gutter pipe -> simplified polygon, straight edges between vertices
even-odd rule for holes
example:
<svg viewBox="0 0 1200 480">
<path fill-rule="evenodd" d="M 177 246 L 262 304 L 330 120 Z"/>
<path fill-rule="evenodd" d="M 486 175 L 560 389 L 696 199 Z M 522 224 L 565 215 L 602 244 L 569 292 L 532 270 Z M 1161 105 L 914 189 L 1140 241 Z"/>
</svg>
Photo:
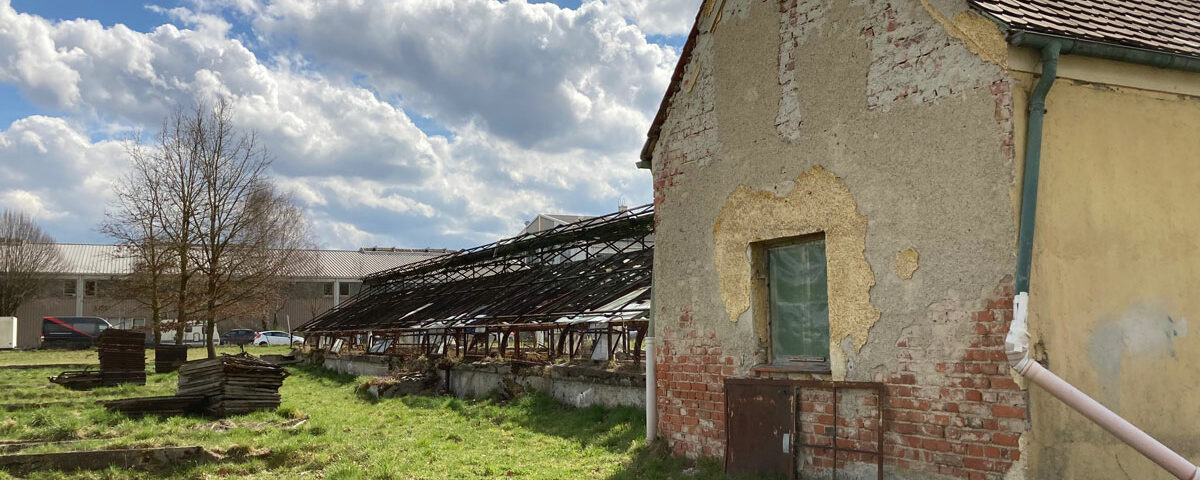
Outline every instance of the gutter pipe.
<svg viewBox="0 0 1200 480">
<path fill-rule="evenodd" d="M 1029 280 L 1031 265 L 1045 100 L 1056 76 L 1059 55 L 1071 53 L 1189 71 L 1200 72 L 1200 59 L 1160 52 L 1071 39 L 1016 30 L 1008 38 L 1014 45 L 1036 48 L 1042 51 L 1042 74 L 1031 95 L 1023 179 L 1018 246 L 1018 259 L 1013 319 L 1005 341 L 1006 354 L 1010 364 L 1016 371 L 1148 458 L 1181 480 L 1197 480 L 1200 468 L 1036 362 L 1029 355 L 1029 334 L 1027 325 Z"/>
<path fill-rule="evenodd" d="M 1027 129 L 1018 243 L 1018 253 L 1015 291 L 1020 292 L 1028 292 L 1030 275 L 1038 190 L 1043 124 L 1046 97 L 1056 77 L 1061 45 L 1057 42 L 1051 42 L 1042 47 L 1042 75 L 1031 93 Z"/>
<path fill-rule="evenodd" d="M 651 280 L 651 306 L 648 318 L 647 333 L 645 340 L 645 364 L 646 368 L 645 377 L 645 401 L 646 445 L 651 444 L 657 437 L 656 369 L 655 333 L 654 324 L 655 315 L 654 302 L 655 291 Z"/>
<path fill-rule="evenodd" d="M 1060 45 L 1061 53 L 1093 57 L 1183 71 L 1200 72 L 1200 57 L 1184 55 L 1162 51 L 1084 40 L 1075 39 L 1054 35 L 1021 30 L 1014 30 L 1009 33 L 1009 41 L 1014 45 L 1042 50 L 1052 42 Z"/>
</svg>

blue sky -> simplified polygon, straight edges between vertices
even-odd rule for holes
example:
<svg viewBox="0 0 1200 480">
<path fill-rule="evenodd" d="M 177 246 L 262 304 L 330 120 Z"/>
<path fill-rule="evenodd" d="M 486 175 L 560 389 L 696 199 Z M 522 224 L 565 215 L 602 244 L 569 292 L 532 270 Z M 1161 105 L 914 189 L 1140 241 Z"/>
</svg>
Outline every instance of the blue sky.
<svg viewBox="0 0 1200 480">
<path fill-rule="evenodd" d="M 149 140 L 171 108 L 224 98 L 233 104 L 237 126 L 257 132 L 273 156 L 272 177 L 306 209 L 317 243 L 330 248 L 381 246 L 462 248 L 512 234 L 537 213 L 601 214 L 614 210 L 620 201 L 638 205 L 651 199 L 649 174 L 633 167 L 647 128 L 665 88 L 700 0 L 597 0 L 542 3 L 490 0 L 355 2 L 303 0 L 56 1 L 0 0 L 0 111 L 0 175 L 10 180 L 0 187 L 0 206 L 32 214 L 57 241 L 96 243 L 109 241 L 97 232 L 114 184 L 128 167 L 124 143 L 136 133 Z"/>
</svg>

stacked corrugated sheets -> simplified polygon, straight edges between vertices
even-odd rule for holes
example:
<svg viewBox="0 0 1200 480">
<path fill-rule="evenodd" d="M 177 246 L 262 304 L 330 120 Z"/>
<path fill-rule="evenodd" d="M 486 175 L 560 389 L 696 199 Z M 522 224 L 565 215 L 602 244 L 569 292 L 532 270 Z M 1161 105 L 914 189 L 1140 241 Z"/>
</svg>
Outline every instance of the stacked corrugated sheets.
<svg viewBox="0 0 1200 480">
<path fill-rule="evenodd" d="M 135 383 L 144 385 L 146 381 L 145 362 L 145 337 L 143 333 L 117 329 L 107 329 L 98 336 L 98 350 L 100 366 L 100 379 L 102 385 L 109 386 L 124 383 Z"/>
<path fill-rule="evenodd" d="M 287 375 L 286 370 L 281 367 L 250 356 L 231 356 L 225 355 L 217 358 L 188 362 L 179 369 L 179 396 L 203 396 L 207 399 L 205 409 L 208 414 L 219 416 L 245 413 L 262 409 L 272 409 L 278 407 L 280 400 L 279 389 Z"/>
</svg>

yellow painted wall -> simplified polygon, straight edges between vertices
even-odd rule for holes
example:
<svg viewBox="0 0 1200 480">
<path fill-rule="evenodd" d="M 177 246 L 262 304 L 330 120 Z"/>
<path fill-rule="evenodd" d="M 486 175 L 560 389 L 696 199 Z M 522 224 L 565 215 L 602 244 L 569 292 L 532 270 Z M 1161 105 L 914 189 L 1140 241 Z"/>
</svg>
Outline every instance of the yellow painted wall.
<svg viewBox="0 0 1200 480">
<path fill-rule="evenodd" d="M 1031 325 L 1051 370 L 1193 461 L 1200 462 L 1200 234 L 1200 97 L 1060 79 L 1049 94 L 1046 119 L 1031 286 Z M 1033 440 L 1029 450 L 1032 478 L 1174 478 L 1038 388 L 1030 387 Z M 1108 63 L 1102 69 L 1141 68 Z M 1015 72 L 1028 86 L 1032 76 Z M 1018 108 L 1023 110 L 1027 100 L 1020 98 Z M 1026 128 L 1018 118 L 1018 132 Z"/>
</svg>

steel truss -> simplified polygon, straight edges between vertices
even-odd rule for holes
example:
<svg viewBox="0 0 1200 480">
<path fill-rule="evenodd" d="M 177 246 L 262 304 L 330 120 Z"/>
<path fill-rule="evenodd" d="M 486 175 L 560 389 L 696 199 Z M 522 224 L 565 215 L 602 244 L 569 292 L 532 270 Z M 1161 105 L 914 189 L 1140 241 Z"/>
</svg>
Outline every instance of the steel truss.
<svg viewBox="0 0 1200 480">
<path fill-rule="evenodd" d="M 646 334 L 653 258 L 653 208 L 647 205 L 554 228 L 546 231 L 518 236 L 375 274 L 364 279 L 364 289 L 347 302 L 298 328 L 317 347 L 334 349 L 351 348 L 370 353 L 435 357 L 449 354 L 465 358 L 497 356 L 521 362 L 543 362 L 592 356 L 595 346 L 605 346 L 606 351 L 591 358 L 641 361 L 641 345 Z"/>
</svg>

